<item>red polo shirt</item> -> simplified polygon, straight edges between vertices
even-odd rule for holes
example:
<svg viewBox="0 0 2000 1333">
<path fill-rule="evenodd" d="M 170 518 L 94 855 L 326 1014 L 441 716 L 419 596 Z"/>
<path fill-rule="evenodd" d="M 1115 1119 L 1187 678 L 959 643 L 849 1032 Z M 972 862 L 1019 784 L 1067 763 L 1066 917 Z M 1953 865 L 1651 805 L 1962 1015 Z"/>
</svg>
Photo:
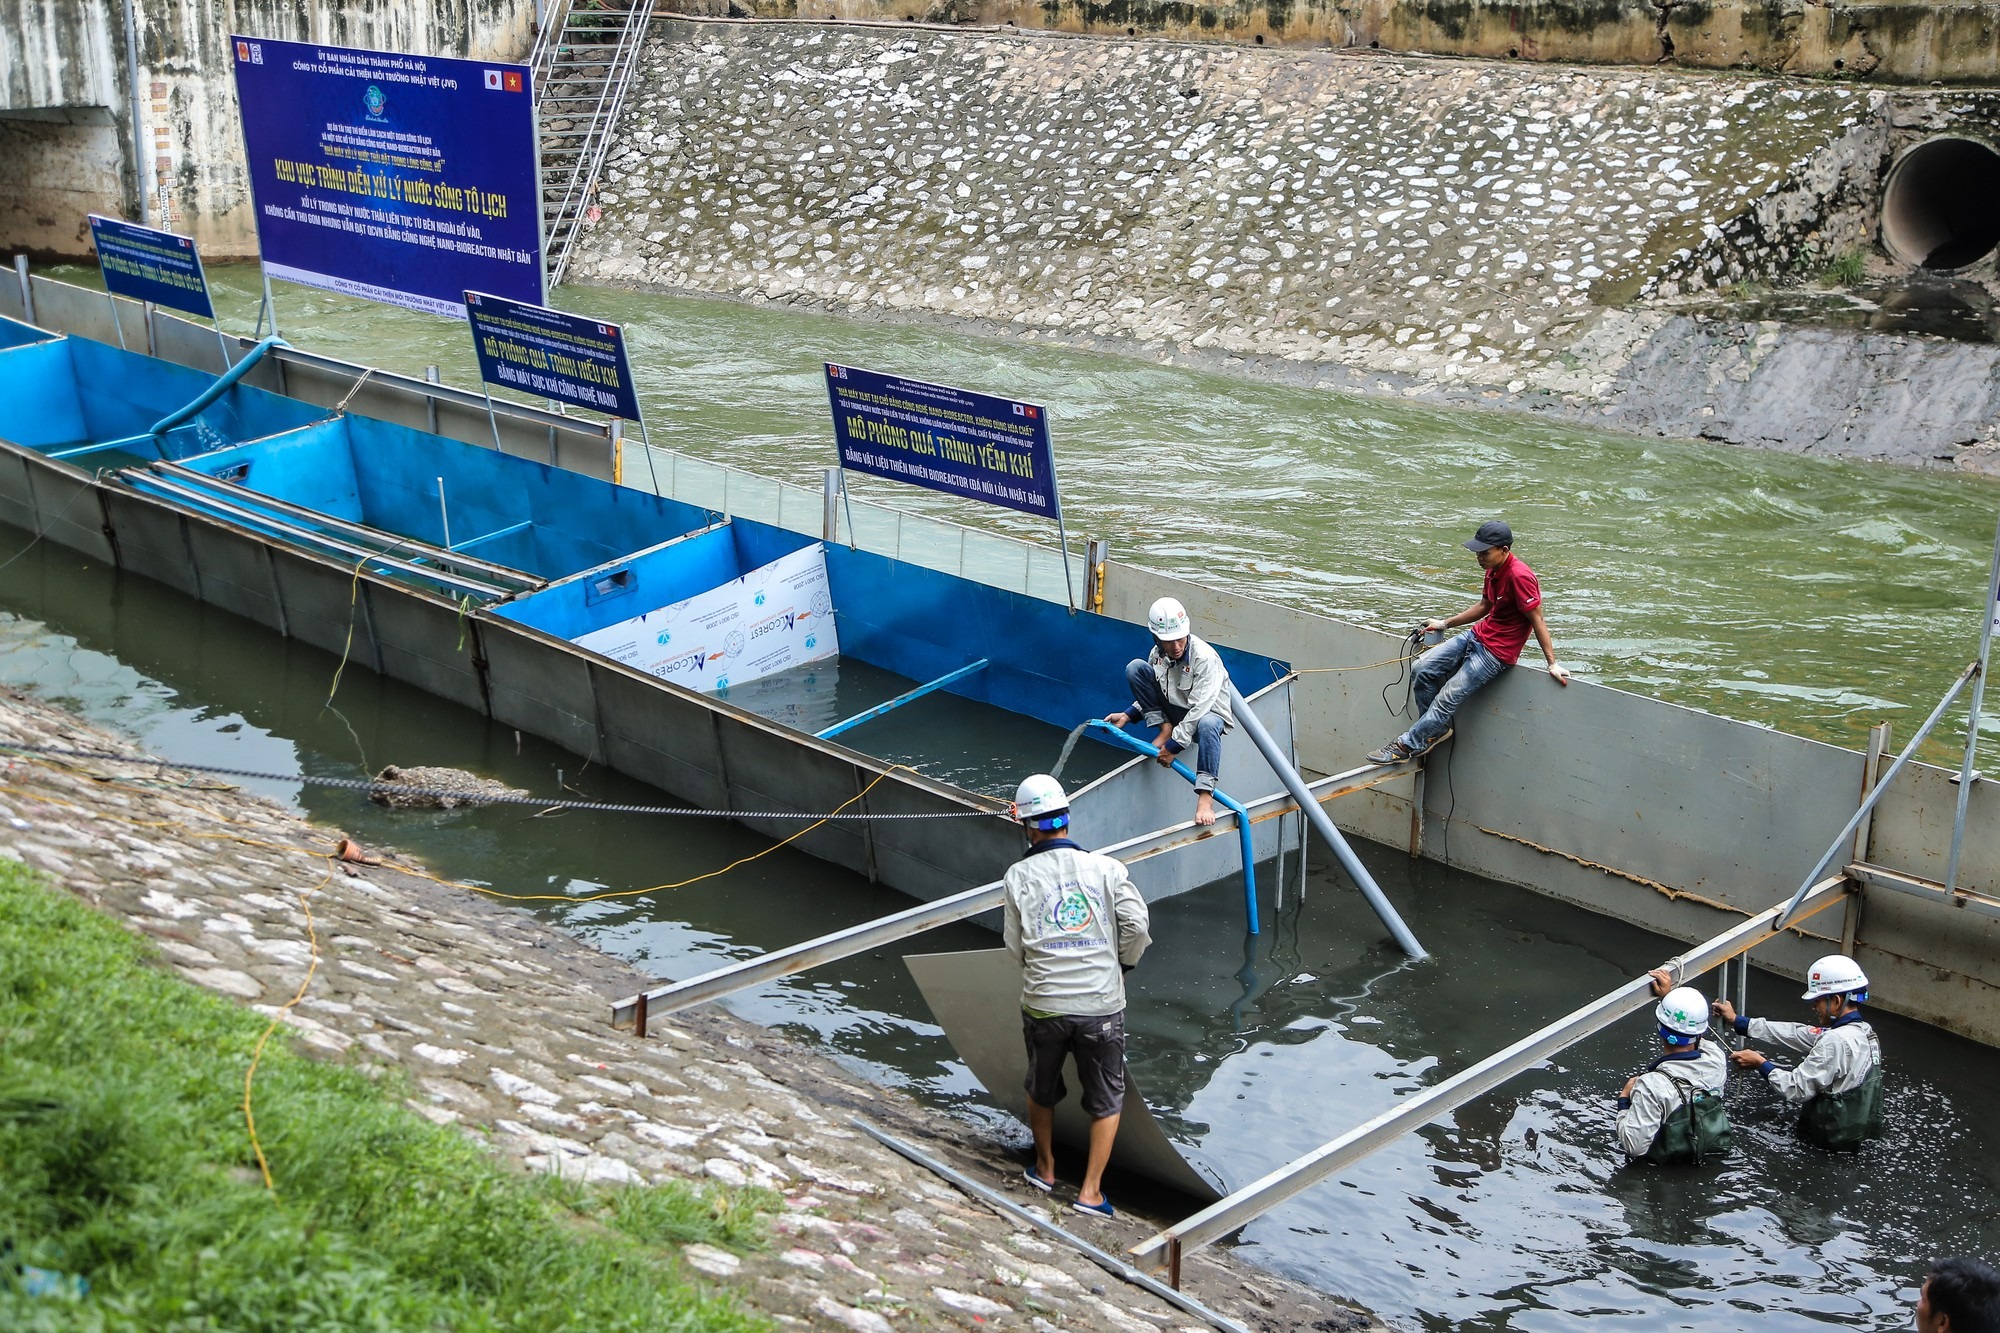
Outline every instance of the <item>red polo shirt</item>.
<svg viewBox="0 0 2000 1333">
<path fill-rule="evenodd" d="M 1542 598 L 1537 575 L 1520 558 L 1511 554 L 1504 562 L 1484 574 L 1483 597 L 1489 607 L 1488 614 L 1473 627 L 1475 636 L 1498 660 L 1511 666 L 1517 662 L 1523 647 L 1533 631 L 1528 613 L 1541 605 Z"/>
</svg>

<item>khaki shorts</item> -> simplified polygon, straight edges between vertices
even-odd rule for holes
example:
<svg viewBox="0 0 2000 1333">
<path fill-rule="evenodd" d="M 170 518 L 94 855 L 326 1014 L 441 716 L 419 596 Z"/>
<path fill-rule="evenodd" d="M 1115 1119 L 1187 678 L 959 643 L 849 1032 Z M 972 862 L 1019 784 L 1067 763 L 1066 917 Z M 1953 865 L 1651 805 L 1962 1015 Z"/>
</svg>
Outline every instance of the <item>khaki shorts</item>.
<svg viewBox="0 0 2000 1333">
<path fill-rule="evenodd" d="M 1109 1015 L 1036 1017 L 1023 1012 L 1023 1033 L 1028 1059 L 1028 1072 L 1024 1085 L 1028 1097 L 1039 1106 L 1055 1107 L 1068 1095 L 1063 1073 L 1065 1056 L 1074 1056 L 1082 1088 L 1081 1105 L 1092 1120 L 1120 1114 L 1126 1081 L 1124 1015 L 1121 1011 Z"/>
</svg>

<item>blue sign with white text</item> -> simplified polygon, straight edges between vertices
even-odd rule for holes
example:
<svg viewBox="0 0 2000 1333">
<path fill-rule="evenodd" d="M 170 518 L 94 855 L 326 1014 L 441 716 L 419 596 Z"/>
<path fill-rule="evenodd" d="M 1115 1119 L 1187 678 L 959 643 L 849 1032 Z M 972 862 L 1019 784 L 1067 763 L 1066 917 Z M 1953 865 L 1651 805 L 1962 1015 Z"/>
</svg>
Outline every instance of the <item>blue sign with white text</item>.
<svg viewBox="0 0 2000 1333">
<path fill-rule="evenodd" d="M 633 420 L 641 419 L 620 327 L 537 305 L 467 290 L 463 297 L 483 381 Z"/>
<path fill-rule="evenodd" d="M 1046 412 L 1041 406 L 829 363 L 825 369 L 840 463 L 844 467 L 1053 519 L 1060 516 Z"/>
<path fill-rule="evenodd" d="M 88 219 L 107 291 L 135 300 L 148 301 L 213 321 L 215 317 L 198 253 L 191 238 L 90 213 Z"/>
<path fill-rule="evenodd" d="M 462 293 L 476 289 L 531 303 L 545 300 L 535 109 L 529 71 L 524 66 L 240 37 L 230 37 L 262 263 L 270 276 L 448 316 L 463 315 Z"/>
</svg>

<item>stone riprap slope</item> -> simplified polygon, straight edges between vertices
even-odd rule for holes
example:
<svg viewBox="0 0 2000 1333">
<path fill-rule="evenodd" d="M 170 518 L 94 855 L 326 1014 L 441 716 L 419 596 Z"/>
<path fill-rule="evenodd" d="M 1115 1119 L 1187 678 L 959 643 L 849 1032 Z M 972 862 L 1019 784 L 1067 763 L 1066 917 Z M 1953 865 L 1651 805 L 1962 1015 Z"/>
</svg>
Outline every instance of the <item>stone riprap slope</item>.
<svg viewBox="0 0 2000 1333">
<path fill-rule="evenodd" d="M 1005 322 L 1074 340 L 1131 339 L 1164 356 L 1200 349 L 1346 366 L 1442 384 L 1542 384 L 1598 300 L 1723 281 L 1842 239 L 1837 196 L 1857 162 L 1872 189 L 1881 94 L 1772 80 L 1077 39 L 1041 34 L 671 21 L 656 30 L 598 193 L 603 215 L 570 268 L 576 279 Z M 1747 214 L 1772 220 L 1772 231 L 1726 225 Z"/>
<path fill-rule="evenodd" d="M 646 1041 L 609 1029 L 609 999 L 644 985 L 631 971 L 524 913 L 417 874 L 333 859 L 342 838 L 243 792 L 148 765 L 0 757 L 0 855 L 30 864 L 154 942 L 164 964 L 194 982 L 279 1017 L 309 1050 L 404 1077 L 412 1111 L 462 1131 L 525 1168 L 632 1187 L 672 1178 L 769 1187 L 785 1196 L 769 1248 L 746 1257 L 699 1244 L 684 1247 L 684 1260 L 784 1326 L 887 1332 L 897 1328 L 1208 1330 L 1194 1317 L 962 1194 L 849 1126 L 855 1113 L 1038 1208 L 1007 1154 L 893 1093 L 859 1086 L 822 1059 L 722 1013 L 696 1012 L 653 1024 Z M 1278 1278 L 1198 1257 L 1190 1261 L 1188 1286 L 1253 1329 L 1374 1327 L 1366 1317 Z M 0 743 L 135 755 L 132 746 L 34 699 L 0 691 Z M 1104 1224 L 1080 1218 L 1094 1241 L 1117 1252 L 1153 1229 L 1132 1218 Z"/>
</svg>

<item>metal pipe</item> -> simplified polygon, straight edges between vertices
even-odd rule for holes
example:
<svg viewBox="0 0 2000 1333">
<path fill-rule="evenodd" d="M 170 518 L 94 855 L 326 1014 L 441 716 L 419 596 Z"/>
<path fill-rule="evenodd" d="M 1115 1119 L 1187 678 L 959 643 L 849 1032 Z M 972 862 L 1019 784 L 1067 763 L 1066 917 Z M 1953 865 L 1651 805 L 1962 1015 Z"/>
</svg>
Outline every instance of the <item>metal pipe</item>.
<svg viewBox="0 0 2000 1333">
<path fill-rule="evenodd" d="M 37 324 L 28 257 L 24 254 L 16 254 L 15 259 L 15 269 L 20 289 L 24 322 L 31 324 Z"/>
<path fill-rule="evenodd" d="M 1153 1294 L 1226 1333 L 1249 1333 L 1248 1329 L 1134 1268 L 1042 1216 L 1015 1203 L 857 1117 L 851 1117 L 850 1124 L 888 1148 L 1005 1215 L 1043 1232 L 1092 1259 L 1110 1274 Z"/>
<path fill-rule="evenodd" d="M 1965 745 L 1959 780 L 1952 838 L 1945 881 L 1947 891 L 1956 889 L 1971 789 L 1976 776 L 1974 769 L 1983 696 L 1983 690 L 1996 618 L 2000 620 L 2000 531 L 1996 531 L 1995 549 L 1988 587 L 1988 597 L 1982 622 L 1978 662 L 1979 670 L 1974 682 L 1969 708 Z"/>
<path fill-rule="evenodd" d="M 1928 718 L 1920 727 L 1855 813 L 1844 825 L 1791 899 L 1786 909 L 1787 914 L 1795 910 L 1817 878 L 1889 789 L 1894 778 L 1970 679 L 1980 673 L 1980 663 L 1975 661 L 1968 664 Z M 1786 917 L 1780 917 L 1780 925 L 1790 924 Z"/>
<path fill-rule="evenodd" d="M 997 909 L 1001 905 L 1002 881 L 995 881 L 909 909 L 746 959 L 614 1003 L 612 1025 L 623 1026 L 630 1022 L 641 998 L 661 1015 L 706 1003 Z M 1131 864 L 1178 849 L 1205 836 L 1189 820 L 1095 850 Z M 1414 760 L 1388 767 L 1369 765 L 1320 780 L 1315 802 L 1329 800 L 1393 779 L 1414 765 Z M 1297 808 L 1290 794 L 1273 793 L 1248 804 L 1252 823 L 1275 817 Z"/>
<path fill-rule="evenodd" d="M 1312 798 L 1307 785 L 1232 681 L 1229 686 L 1232 710 L 1238 722 L 1301 806 L 1315 829 L 1328 844 L 1400 948 L 1414 960 L 1428 956 L 1323 808 Z"/>
<path fill-rule="evenodd" d="M 840 480 L 840 469 L 830 467 L 822 470 L 822 540 L 830 544 L 837 541 L 838 531 Z"/>
<path fill-rule="evenodd" d="M 981 659 L 835 724 L 815 734 L 820 739 L 828 739 L 845 732 L 986 668 L 989 664 L 989 659 Z"/>
<path fill-rule="evenodd" d="M 215 379 L 213 383 L 192 401 L 154 423 L 147 434 L 153 437 L 160 436 L 206 409 L 236 384 L 261 358 L 275 347 L 287 346 L 274 334 L 261 340 L 233 366 Z"/>
<path fill-rule="evenodd" d="M 1249 812 L 1243 805 L 1218 788 L 1211 793 L 1216 801 L 1236 814 L 1243 865 L 1247 932 L 1253 936 L 1260 933 L 1255 884 L 1255 849 Z M 1102 719 L 1093 719 L 1085 724 L 1087 728 L 1144 757 L 1158 758 L 1159 749 Z M 1197 774 L 1178 758 L 1171 763 L 1172 769 L 1192 784 L 1198 781 Z"/>
<path fill-rule="evenodd" d="M 1650 979 L 1642 976 L 1574 1011 L 1448 1079 L 1398 1102 L 1394 1107 L 1129 1250 L 1133 1258 L 1158 1269 L 1176 1244 L 1184 1254 L 1216 1242 L 1322 1179 L 1362 1159 L 1406 1133 L 1432 1121 L 1641 1008 L 1652 998 Z M 1780 913 L 1792 909 L 1774 907 L 1699 945 L 1667 963 L 1678 979 L 1696 976 L 1774 936 L 1780 929 Z M 1807 888 L 1800 917 L 1812 915 L 1842 900 L 1848 881 L 1838 875 Z"/>
</svg>

